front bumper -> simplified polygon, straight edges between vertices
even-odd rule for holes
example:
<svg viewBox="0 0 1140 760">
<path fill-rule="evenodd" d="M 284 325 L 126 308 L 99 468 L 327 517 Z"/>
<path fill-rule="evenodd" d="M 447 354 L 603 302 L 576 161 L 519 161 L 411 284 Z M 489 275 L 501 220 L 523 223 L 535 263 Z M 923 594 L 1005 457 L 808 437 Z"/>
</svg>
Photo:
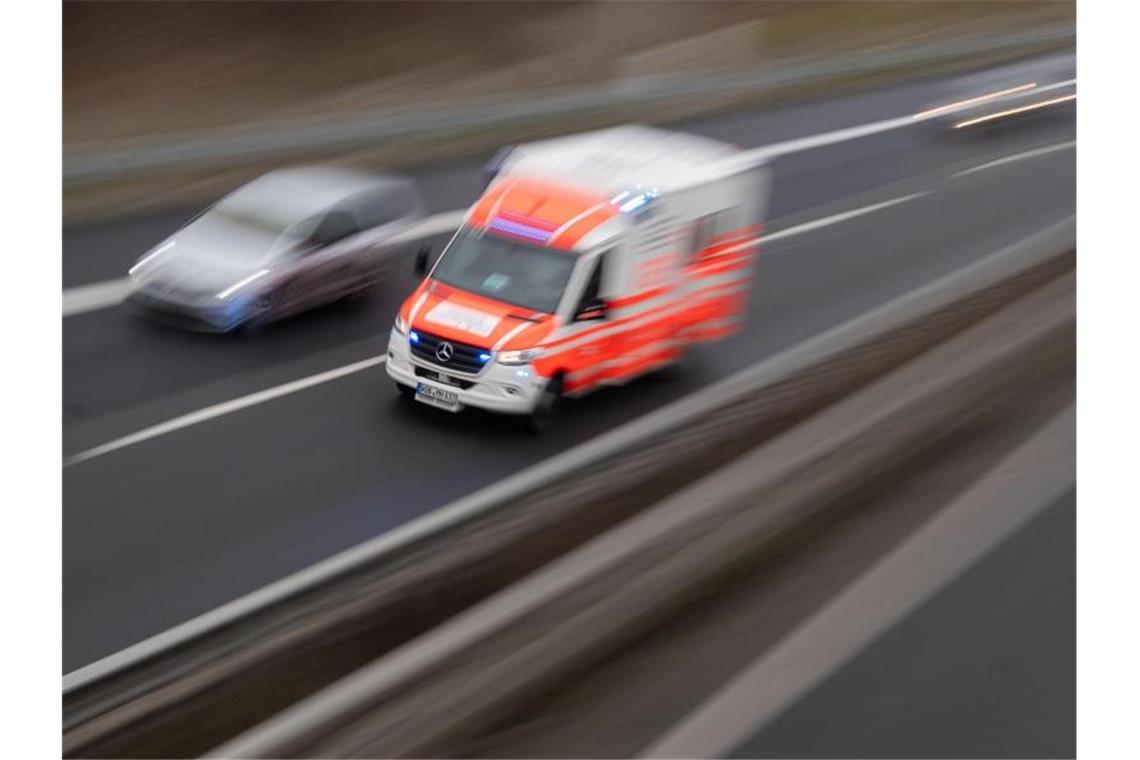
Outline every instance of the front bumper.
<svg viewBox="0 0 1140 760">
<path fill-rule="evenodd" d="M 537 375 L 529 365 L 505 366 L 492 360 L 477 376 L 450 372 L 412 356 L 406 335 L 402 335 L 393 329 L 390 334 L 386 365 L 387 375 L 398 383 L 415 388 L 422 383 L 456 393 L 461 407 L 474 407 L 505 414 L 531 414 L 548 379 Z M 472 383 L 469 388 L 464 388 L 417 374 L 416 369 Z"/>
<path fill-rule="evenodd" d="M 140 290 L 135 290 L 123 300 L 125 306 L 140 316 L 160 323 L 187 330 L 203 332 L 229 332 L 246 322 L 247 314 L 243 303 L 236 299 L 214 305 L 189 304 L 154 297 Z"/>
</svg>

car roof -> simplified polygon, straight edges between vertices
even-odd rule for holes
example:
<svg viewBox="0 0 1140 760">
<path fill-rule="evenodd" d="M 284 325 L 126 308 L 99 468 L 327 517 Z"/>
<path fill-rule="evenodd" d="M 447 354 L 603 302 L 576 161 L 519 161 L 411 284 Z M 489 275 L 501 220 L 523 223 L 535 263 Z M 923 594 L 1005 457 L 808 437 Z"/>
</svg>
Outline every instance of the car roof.
<svg viewBox="0 0 1140 760">
<path fill-rule="evenodd" d="M 233 208 L 238 208 L 286 223 L 296 222 L 325 211 L 365 192 L 389 189 L 393 192 L 409 192 L 413 187 L 409 178 L 391 174 L 372 174 L 338 167 L 306 166 L 277 170 L 261 176 L 224 197 L 218 204 Z"/>
</svg>

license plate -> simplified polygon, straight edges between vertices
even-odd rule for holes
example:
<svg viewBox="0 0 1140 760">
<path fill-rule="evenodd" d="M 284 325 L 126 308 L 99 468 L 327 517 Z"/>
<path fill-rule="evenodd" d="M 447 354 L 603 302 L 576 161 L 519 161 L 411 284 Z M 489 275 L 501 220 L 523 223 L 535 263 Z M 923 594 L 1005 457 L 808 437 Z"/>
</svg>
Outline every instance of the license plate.
<svg viewBox="0 0 1140 760">
<path fill-rule="evenodd" d="M 447 390 L 423 383 L 418 383 L 417 388 L 416 399 L 421 402 L 451 411 L 459 411 L 460 407 L 457 392 Z"/>
</svg>

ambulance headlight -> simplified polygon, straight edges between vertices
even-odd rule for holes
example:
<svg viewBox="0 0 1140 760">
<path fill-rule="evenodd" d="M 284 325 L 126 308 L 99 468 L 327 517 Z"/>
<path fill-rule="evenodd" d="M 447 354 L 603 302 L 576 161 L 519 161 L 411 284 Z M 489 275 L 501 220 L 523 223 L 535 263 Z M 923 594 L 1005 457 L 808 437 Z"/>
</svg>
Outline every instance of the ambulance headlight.
<svg viewBox="0 0 1140 760">
<path fill-rule="evenodd" d="M 395 318 L 394 325 L 394 329 L 398 334 L 403 335 L 407 333 L 409 325 L 407 321 L 398 313 Z"/>
<path fill-rule="evenodd" d="M 509 365 L 519 365 L 526 364 L 537 358 L 541 350 L 537 348 L 532 349 L 505 351 L 499 353 L 497 359 L 500 364 Z"/>
</svg>

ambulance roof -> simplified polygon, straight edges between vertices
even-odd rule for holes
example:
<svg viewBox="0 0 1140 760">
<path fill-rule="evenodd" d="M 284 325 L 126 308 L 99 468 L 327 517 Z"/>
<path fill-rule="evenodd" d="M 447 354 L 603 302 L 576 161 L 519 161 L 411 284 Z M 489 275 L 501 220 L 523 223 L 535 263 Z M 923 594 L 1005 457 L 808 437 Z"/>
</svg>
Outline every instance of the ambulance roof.
<svg viewBox="0 0 1140 760">
<path fill-rule="evenodd" d="M 637 125 L 627 125 L 597 131 L 525 144 L 516 147 L 502 165 L 502 175 L 525 175 L 576 184 L 606 194 L 641 188 L 656 190 L 660 193 L 709 181 L 727 173 L 743 153 L 737 147 L 711 139 Z"/>
</svg>

